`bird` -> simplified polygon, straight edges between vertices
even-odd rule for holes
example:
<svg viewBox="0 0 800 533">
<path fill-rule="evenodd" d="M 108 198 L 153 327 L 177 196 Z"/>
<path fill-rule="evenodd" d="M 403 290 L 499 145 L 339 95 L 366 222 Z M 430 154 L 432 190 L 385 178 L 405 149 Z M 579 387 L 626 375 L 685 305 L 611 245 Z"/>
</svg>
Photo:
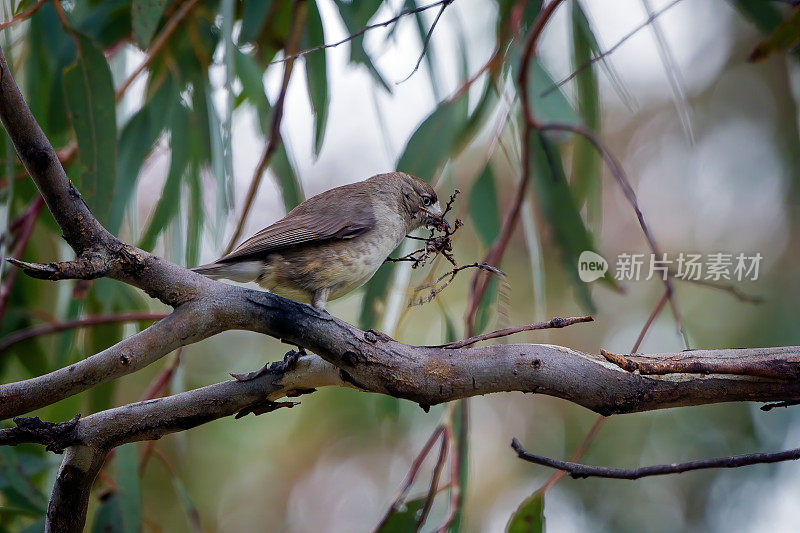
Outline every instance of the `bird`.
<svg viewBox="0 0 800 533">
<path fill-rule="evenodd" d="M 325 310 L 327 302 L 338 298 L 365 284 L 409 233 L 423 226 L 438 228 L 448 226 L 435 191 L 430 184 L 419 178 L 403 172 L 388 172 L 357 182 L 330 189 L 306 200 L 290 211 L 286 216 L 247 239 L 231 252 L 212 263 L 191 269 L 212 279 L 226 279 L 238 282 L 255 282 L 272 293 Z"/>
</svg>

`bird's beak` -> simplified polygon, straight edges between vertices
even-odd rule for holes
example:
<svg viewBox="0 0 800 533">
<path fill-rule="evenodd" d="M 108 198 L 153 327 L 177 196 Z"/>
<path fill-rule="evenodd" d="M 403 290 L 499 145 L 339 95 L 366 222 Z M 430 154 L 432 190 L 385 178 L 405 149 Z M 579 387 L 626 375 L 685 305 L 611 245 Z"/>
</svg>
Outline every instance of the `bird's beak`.
<svg viewBox="0 0 800 533">
<path fill-rule="evenodd" d="M 438 229 L 445 227 L 449 230 L 452 228 L 443 216 L 443 211 L 438 201 L 428 209 L 424 208 L 421 209 L 426 213 L 424 223 L 427 226 L 432 226 Z"/>
</svg>

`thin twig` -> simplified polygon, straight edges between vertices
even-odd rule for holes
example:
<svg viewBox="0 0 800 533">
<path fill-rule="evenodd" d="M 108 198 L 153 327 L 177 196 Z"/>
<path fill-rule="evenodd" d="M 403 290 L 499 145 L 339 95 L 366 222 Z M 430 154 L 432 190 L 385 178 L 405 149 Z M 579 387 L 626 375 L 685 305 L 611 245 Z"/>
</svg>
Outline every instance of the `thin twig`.
<svg viewBox="0 0 800 533">
<path fill-rule="evenodd" d="M 20 224 L 18 233 L 15 240 L 16 246 L 13 251 L 13 255 L 17 258 L 22 256 L 32 235 L 36 220 L 44 204 L 43 196 L 37 195 L 21 218 L 24 221 Z M 5 282 L 0 287 L 0 321 L 2 321 L 15 280 L 17 274 L 19 269 L 15 267 L 8 270 Z"/>
<path fill-rule="evenodd" d="M 11 19 L 7 21 L 0 23 L 0 31 L 15 24 L 18 22 L 25 20 L 29 18 L 41 7 L 45 4 L 47 0 L 38 0 L 35 4 L 28 9 L 22 12 Z"/>
<path fill-rule="evenodd" d="M 686 282 L 729 293 L 738 300 L 743 303 L 754 304 L 760 304 L 764 302 L 764 297 L 757 295 L 751 295 L 743 292 L 737 287 L 730 283 L 715 282 L 710 280 L 686 278 L 672 276 L 678 281 Z"/>
<path fill-rule="evenodd" d="M 455 267 L 430 283 L 425 283 L 419 286 L 414 289 L 414 295 L 419 294 L 422 290 L 430 289 L 426 296 L 412 297 L 409 302 L 409 307 L 422 305 L 431 301 L 448 286 L 453 282 L 457 274 L 466 269 L 474 268 L 502 277 L 506 277 L 504 272 L 488 264 L 475 262 L 475 263 Z M 440 285 L 438 284 L 446 279 L 445 283 Z"/>
<path fill-rule="evenodd" d="M 650 249 L 656 257 L 660 257 L 660 251 L 653 235 L 645 221 L 644 216 L 639 206 L 636 194 L 629 182 L 621 165 L 594 133 L 580 125 L 555 123 L 537 125 L 540 131 L 566 131 L 583 137 L 591 143 L 601 156 L 621 189 L 628 202 L 635 212 L 638 222 Z M 672 313 L 680 334 L 687 350 L 689 347 L 686 333 L 682 323 L 681 315 L 674 297 L 674 288 L 670 276 L 664 276 L 663 281 Z"/>
<path fill-rule="evenodd" d="M 441 7 L 427 33 L 424 41 L 422 49 L 414 68 L 405 78 L 397 82 L 396 81 L 396 86 L 408 80 L 417 72 L 422 61 L 428 49 L 433 32 L 441 17 L 448 5 L 449 5 L 455 0 L 445 0 L 441 3 Z"/>
<path fill-rule="evenodd" d="M 459 402 L 461 406 L 459 426 L 459 436 L 456 438 L 453 431 L 453 420 L 452 418 L 453 408 L 451 408 L 449 418 L 445 427 L 445 434 L 450 444 L 450 499 L 448 507 L 448 512 L 443 523 L 436 531 L 436 533 L 446 533 L 455 519 L 458 510 L 462 503 L 463 494 L 461 494 L 460 477 L 461 469 L 459 447 L 468 439 L 469 423 L 469 401 L 465 399 Z"/>
<path fill-rule="evenodd" d="M 631 353 L 637 353 L 645 337 L 651 326 L 666 304 L 669 296 L 668 292 L 665 290 L 661 297 L 652 311 L 644 325 L 631 350 Z"/>
<path fill-rule="evenodd" d="M 438 439 L 443 437 L 445 430 L 444 426 L 440 425 L 433 432 L 413 461 L 399 492 L 375 530 L 376 532 L 381 529 L 388 519 L 401 508 L 406 497 L 413 483 L 417 476 L 422 465 Z"/>
<path fill-rule="evenodd" d="M 152 42 L 147 51 L 147 55 L 142 63 L 137 68 L 120 86 L 115 93 L 115 100 L 119 102 L 129 87 L 150 64 L 166 43 L 179 24 L 197 4 L 199 0 L 186 0 L 175 13 L 167 22 L 161 32 Z"/>
<path fill-rule="evenodd" d="M 433 502 L 437 492 L 439 481 L 448 453 L 450 441 L 448 433 L 445 431 L 442 435 L 441 443 L 438 456 L 434 468 L 428 492 L 425 499 L 424 504 L 417 521 L 417 532 L 421 529 L 427 518 L 433 505 Z"/>
<path fill-rule="evenodd" d="M 682 1 L 680 0 L 674 0 L 661 9 L 656 11 L 643 22 L 620 39 L 617 43 L 607 50 L 578 66 L 572 73 L 543 92 L 540 96 L 543 98 L 564 85 L 593 64 L 604 59 L 615 51 L 623 44 L 643 29 L 649 26 L 658 17 Z"/>
<path fill-rule="evenodd" d="M 147 321 L 159 321 L 168 315 L 162 313 L 134 312 L 120 314 L 91 316 L 77 319 L 37 325 L 26 329 L 18 330 L 0 338 L 0 351 L 7 349 L 12 345 L 29 339 L 72 329 L 116 323 Z"/>
<path fill-rule="evenodd" d="M 341 40 L 333 43 L 319 45 L 284 57 L 270 62 L 268 65 L 290 61 L 306 55 L 313 52 L 339 46 L 363 35 L 368 31 L 376 28 L 389 26 L 403 17 L 412 14 L 419 13 L 444 4 L 452 3 L 455 0 L 440 0 L 436 2 L 428 5 L 402 11 L 395 16 L 385 21 L 365 26 L 365 27 Z"/>
<path fill-rule="evenodd" d="M 555 317 L 550 320 L 525 325 L 516 327 L 503 329 L 444 344 L 435 347 L 440 347 L 450 349 L 457 349 L 472 345 L 478 342 L 511 335 L 521 332 L 528 331 L 552 328 L 562 328 L 579 323 L 592 322 L 594 319 L 590 316 L 585 316 L 581 317 L 571 317 L 567 318 Z"/>
<path fill-rule="evenodd" d="M 594 466 L 554 459 L 529 453 L 521 445 L 517 440 L 513 439 L 511 445 L 521 459 L 536 464 L 565 471 L 574 479 L 593 477 L 634 480 L 644 477 L 661 475 L 676 474 L 695 470 L 717 468 L 737 468 L 756 464 L 773 463 L 800 459 L 800 448 L 770 453 L 761 453 L 722 457 L 677 463 L 647 466 L 635 469 L 622 469 Z"/>
<path fill-rule="evenodd" d="M 242 211 L 233 234 L 230 239 L 223 255 L 230 253 L 234 248 L 241 235 L 248 216 L 253 204 L 265 172 L 273 155 L 282 141 L 280 129 L 284 110 L 284 104 L 295 59 L 290 55 L 285 62 L 281 89 L 272 114 L 269 138 L 251 179 Z M 291 30 L 286 43 L 286 51 L 290 53 L 297 49 L 306 16 L 303 2 L 294 2 Z"/>
<path fill-rule="evenodd" d="M 605 415 L 598 415 L 595 419 L 591 427 L 577 447 L 570 458 L 570 462 L 576 462 L 583 456 L 603 425 L 606 419 Z M 558 471 L 551 476 L 542 486 L 539 490 L 544 493 L 555 485 L 566 475 L 566 471 Z"/>
<path fill-rule="evenodd" d="M 537 43 L 547 23 L 563 0 L 551 0 L 539 13 L 526 40 L 523 51 L 521 63 L 516 82 L 524 116 L 531 117 L 531 105 L 529 100 L 528 81 L 528 72 L 531 60 L 536 54 Z M 514 229 L 519 218 L 521 208 L 529 182 L 530 172 L 530 163 L 529 150 L 525 149 L 522 155 L 522 174 L 511 207 L 508 211 L 498 236 L 485 258 L 483 262 L 497 267 L 507 247 Z M 480 302 L 488 286 L 488 277 L 478 272 L 472 278 L 471 292 L 466 314 L 467 333 L 471 336 L 474 325 L 474 319 Z M 523 146 L 529 146 L 531 131 L 527 118 L 523 130 Z"/>
</svg>

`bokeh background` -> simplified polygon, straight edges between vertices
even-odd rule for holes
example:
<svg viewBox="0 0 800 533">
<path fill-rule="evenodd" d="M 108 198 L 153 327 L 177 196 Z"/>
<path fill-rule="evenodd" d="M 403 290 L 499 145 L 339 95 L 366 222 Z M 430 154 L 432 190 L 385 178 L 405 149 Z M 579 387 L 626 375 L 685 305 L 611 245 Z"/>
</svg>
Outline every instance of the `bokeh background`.
<svg viewBox="0 0 800 533">
<path fill-rule="evenodd" d="M 587 105 L 599 111 L 591 126 L 622 163 L 658 243 L 667 253 L 762 253 L 760 279 L 735 284 L 744 293 L 764 298 L 760 305 L 741 301 L 729 292 L 676 281 L 676 299 L 690 348 L 800 345 L 799 211 L 798 58 L 788 42 L 757 62 L 747 61 L 752 51 L 791 10 L 778 2 L 684 0 L 671 7 L 589 71 L 598 86 L 590 103 L 573 80 L 562 87 L 573 117 L 585 123 Z M 434 8 L 367 33 L 364 38 L 297 60 L 288 88 L 281 129 L 285 150 L 269 167 L 245 226 L 245 237 L 283 216 L 298 188 L 307 196 L 384 171 L 427 169 L 442 198 L 459 187 L 456 215 L 465 222 L 454 243 L 459 263 L 481 260 L 520 180 L 519 101 L 512 86 L 520 42 L 539 5 L 525 7 L 521 33 L 505 43 L 502 69 L 478 79 L 468 93 L 470 113 L 489 95 L 475 130 L 442 148 L 440 139 L 462 134 L 447 125 L 421 145 L 408 142 L 463 84 L 488 61 L 517 3 L 482 0 L 456 0 L 443 12 L 418 71 L 409 78 L 422 49 L 422 38 L 440 10 Z M 283 74 L 281 49 L 290 25 L 291 1 L 257 2 L 200 2 L 146 72 L 136 79 L 117 104 L 117 180 L 131 178 L 130 196 L 119 199 L 117 186 L 110 206 L 121 206 L 116 230 L 124 240 L 147 243 L 167 258 L 190 267 L 219 257 L 232 233 L 264 146 L 269 115 L 262 94 L 275 105 Z M 262 416 L 221 420 L 160 440 L 139 481 L 143 530 L 153 531 L 233 531 L 372 531 L 391 504 L 415 455 L 445 414 L 443 405 L 424 412 L 416 404 L 349 390 L 325 389 L 301 398 L 301 405 Z M 549 531 L 793 531 L 798 523 L 800 466 L 789 463 L 630 481 L 564 479 L 545 494 L 545 515 Z M 628 352 L 664 290 L 659 280 L 624 282 L 620 293 L 599 282 L 589 285 L 593 310 L 563 260 L 569 253 L 557 240 L 533 188 L 502 264 L 508 283 L 489 293 L 480 325 L 485 330 L 592 311 L 595 323 L 517 335 L 512 341 L 562 344 L 579 350 Z M 569 457 L 597 416 L 578 406 L 551 397 L 507 393 L 472 399 L 463 531 L 503 531 L 513 511 L 553 473 L 518 460 L 508 445 L 515 436 L 531 451 L 558 458 Z M 625 467 L 798 446 L 800 422 L 794 408 L 761 412 L 758 405 L 738 404 L 674 409 L 608 418 L 585 455 L 584 462 Z M 0 36 L 33 109 L 57 148 L 69 147 L 74 138 L 59 70 L 71 63 L 69 25 L 105 54 L 116 88 L 148 57 L 131 37 L 130 1 L 63 2 L 67 27 L 50 2 Z M 406 308 L 411 291 L 445 263 L 413 271 L 405 265 L 379 273 L 378 282 L 328 305 L 331 313 L 349 322 L 376 327 L 409 344 L 432 344 L 463 335 L 470 273 L 461 274 L 433 303 Z M 50 283 L 17 277 L 2 324 L 2 334 L 52 320 L 141 309 L 163 310 L 159 304 L 105 279 L 77 289 L 72 282 Z M 671 1 L 571 0 L 560 7 L 540 40 L 540 63 L 556 81 L 575 69 L 575 10 L 582 7 L 600 51 L 608 49 Z M 248 332 L 228 332 L 183 349 L 169 392 L 199 387 L 280 358 L 287 348 L 274 339 Z M 0 352 L 0 376 L 5 383 L 45 372 L 93 353 L 144 325 L 130 324 L 72 331 L 27 341 Z M 580 208 L 598 252 L 613 262 L 618 253 L 650 252 L 634 214 L 608 170 L 589 157 L 594 180 Z M 139 372 L 35 413 L 49 421 L 136 401 L 171 361 L 170 357 Z M 316 1 L 326 43 L 338 41 L 368 22 L 387 20 L 414 2 Z M 38 493 L 48 494 L 60 458 L 31 447 L 1 450 L 0 505 L 18 507 L 8 472 L 23 469 Z M 22 214 L 35 193 L 6 149 L 2 195 L 5 222 Z M 23 259 L 44 261 L 71 258 L 48 213 L 41 214 Z M 668 307 L 651 326 L 640 352 L 675 352 L 686 347 Z M 189 120 L 146 134 L 164 78 L 178 84 L 164 98 L 176 98 Z M 112 459 L 98 482 L 90 513 L 101 526 L 103 502 L 118 488 L 121 468 Z M 0 512 L 0 531 L 40 527 L 36 513 Z M 304 63 L 324 56 L 326 94 L 309 99 L 309 79 L 320 74 Z M 570 184 L 577 148 L 566 135 L 554 135 Z M 191 152 L 171 189 L 166 187 L 181 137 L 190 138 Z M 88 184 L 93 171 L 80 147 L 69 177 Z M 433 530 L 445 517 L 448 498 L 441 496 L 423 530 Z M 152 34 L 157 36 L 180 2 L 162 2 L 166 7 Z M 6 20 L 35 3 L 4 1 Z M 240 57 L 230 66 L 223 43 L 231 33 Z M 427 490 L 431 460 L 412 489 L 412 495 Z M 544 114 L 564 112 L 545 99 Z M 319 118 L 323 103 L 328 117 L 321 136 Z M 158 208 L 170 216 L 152 226 Z M 316 43 L 310 29 L 300 48 Z M 251 29 L 258 16 L 274 16 Z"/>
</svg>

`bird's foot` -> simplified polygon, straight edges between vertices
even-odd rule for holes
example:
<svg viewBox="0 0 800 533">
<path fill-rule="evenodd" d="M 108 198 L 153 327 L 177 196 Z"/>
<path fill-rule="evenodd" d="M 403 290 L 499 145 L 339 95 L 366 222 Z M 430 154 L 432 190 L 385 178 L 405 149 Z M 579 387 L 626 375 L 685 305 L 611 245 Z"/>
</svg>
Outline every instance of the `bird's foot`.
<svg viewBox="0 0 800 533">
<path fill-rule="evenodd" d="M 263 367 L 251 372 L 238 374 L 233 373 L 229 374 L 237 381 L 249 381 L 260 377 L 266 374 L 272 374 L 281 375 L 290 370 L 294 367 L 301 356 L 308 355 L 304 348 L 298 346 L 298 350 L 291 350 L 284 355 L 284 360 L 265 364 Z"/>
</svg>

